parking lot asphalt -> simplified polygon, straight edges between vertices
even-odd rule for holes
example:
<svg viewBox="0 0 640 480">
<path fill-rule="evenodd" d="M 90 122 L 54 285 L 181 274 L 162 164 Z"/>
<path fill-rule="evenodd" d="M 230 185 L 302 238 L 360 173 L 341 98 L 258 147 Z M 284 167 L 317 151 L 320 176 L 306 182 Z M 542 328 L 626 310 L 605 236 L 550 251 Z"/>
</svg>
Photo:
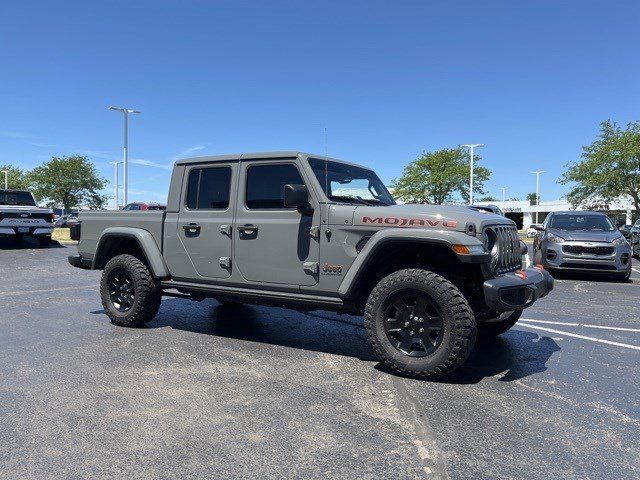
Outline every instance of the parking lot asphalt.
<svg viewBox="0 0 640 480">
<path fill-rule="evenodd" d="M 596 278 L 567 277 L 557 280 L 556 291 L 527 310 L 514 329 L 496 340 L 478 344 L 468 362 L 451 377 L 441 382 L 421 381 L 393 376 L 378 363 L 367 343 L 361 318 L 320 312 L 306 314 L 284 309 L 248 306 L 228 309 L 209 299 L 201 303 L 166 298 L 155 321 L 142 330 L 115 327 L 102 312 L 98 291 L 99 273 L 71 268 L 65 259 L 76 247 L 41 248 L 27 242 L 16 245 L 0 240 L 0 478 L 610 478 L 640 478 L 640 265 L 634 264 L 633 283 L 615 283 Z"/>
</svg>

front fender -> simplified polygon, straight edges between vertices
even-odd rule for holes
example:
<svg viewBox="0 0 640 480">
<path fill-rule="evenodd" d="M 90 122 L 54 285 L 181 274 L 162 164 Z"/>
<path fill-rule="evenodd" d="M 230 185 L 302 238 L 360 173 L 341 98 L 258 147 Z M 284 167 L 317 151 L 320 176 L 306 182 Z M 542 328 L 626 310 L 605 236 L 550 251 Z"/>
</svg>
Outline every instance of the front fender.
<svg viewBox="0 0 640 480">
<path fill-rule="evenodd" d="M 110 241 L 116 238 L 131 238 L 137 242 L 146 258 L 150 269 L 154 277 L 159 278 L 164 278 L 169 277 L 169 272 L 160 250 L 151 233 L 144 229 L 132 227 L 109 227 L 104 230 L 97 241 L 96 255 L 94 256 L 92 268 L 95 269 L 100 268 L 104 256 L 107 252 L 107 247 Z"/>
<path fill-rule="evenodd" d="M 454 245 L 476 246 L 483 244 L 480 240 L 463 232 L 453 231 L 395 228 L 390 228 L 376 232 L 365 245 L 352 264 L 340 285 L 338 292 L 341 297 L 349 297 L 367 263 L 387 244 L 394 242 L 423 242 L 427 245 L 443 245 L 450 248 Z M 463 263 L 483 263 L 490 260 L 490 253 L 470 255 L 458 254 L 451 250 Z"/>
</svg>

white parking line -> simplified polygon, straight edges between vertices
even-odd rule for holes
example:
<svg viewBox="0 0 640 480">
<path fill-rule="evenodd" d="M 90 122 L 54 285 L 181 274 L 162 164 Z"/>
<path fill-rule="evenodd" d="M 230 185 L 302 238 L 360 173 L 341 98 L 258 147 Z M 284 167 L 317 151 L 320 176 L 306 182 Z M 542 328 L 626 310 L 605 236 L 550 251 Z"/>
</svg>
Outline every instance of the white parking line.
<svg viewBox="0 0 640 480">
<path fill-rule="evenodd" d="M 527 323 L 518 322 L 518 325 L 525 327 L 562 335 L 605 344 L 636 350 L 640 351 L 640 346 L 633 345 L 590 337 L 586 336 L 558 330 L 539 326 L 526 324 Z"/>
<path fill-rule="evenodd" d="M 614 327 L 598 325 L 587 324 L 583 324 L 570 322 L 560 322 L 522 318 L 520 320 L 532 323 L 537 323 L 557 325 L 565 326 L 580 327 L 608 330 L 632 332 L 640 333 L 640 329 L 623 327 Z"/>
<path fill-rule="evenodd" d="M 639 269 L 632 267 L 632 270 L 636 272 L 636 273 L 640 273 L 640 269 Z"/>
</svg>

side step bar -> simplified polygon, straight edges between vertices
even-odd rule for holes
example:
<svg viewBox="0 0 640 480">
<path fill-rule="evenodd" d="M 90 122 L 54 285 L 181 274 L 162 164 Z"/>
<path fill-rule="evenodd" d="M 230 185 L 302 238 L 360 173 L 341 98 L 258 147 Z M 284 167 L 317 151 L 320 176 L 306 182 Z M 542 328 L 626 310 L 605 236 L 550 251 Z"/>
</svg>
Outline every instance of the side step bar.
<svg viewBox="0 0 640 480">
<path fill-rule="evenodd" d="M 162 281 L 160 284 L 163 289 L 178 289 L 179 291 L 194 292 L 205 294 L 212 296 L 226 297 L 245 298 L 257 301 L 261 301 L 271 304 L 295 304 L 300 305 L 315 306 L 319 309 L 349 309 L 349 304 L 345 303 L 342 299 L 335 297 L 319 296 L 297 293 L 268 290 L 249 289 L 245 288 L 175 281 Z"/>
</svg>

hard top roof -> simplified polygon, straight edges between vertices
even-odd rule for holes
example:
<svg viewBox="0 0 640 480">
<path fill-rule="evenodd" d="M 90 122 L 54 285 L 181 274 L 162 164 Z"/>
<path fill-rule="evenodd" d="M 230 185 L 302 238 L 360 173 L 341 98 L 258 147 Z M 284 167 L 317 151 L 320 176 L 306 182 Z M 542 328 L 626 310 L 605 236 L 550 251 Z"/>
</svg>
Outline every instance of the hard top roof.
<svg viewBox="0 0 640 480">
<path fill-rule="evenodd" d="M 298 157 L 309 158 L 317 158 L 317 159 L 333 161 L 362 168 L 370 168 L 358 164 L 320 155 L 313 154 L 300 151 L 273 151 L 271 152 L 240 153 L 212 156 L 193 157 L 177 160 L 174 165 L 189 165 L 193 164 L 253 159 L 262 160 L 279 160 L 287 158 L 294 158 Z"/>
</svg>

